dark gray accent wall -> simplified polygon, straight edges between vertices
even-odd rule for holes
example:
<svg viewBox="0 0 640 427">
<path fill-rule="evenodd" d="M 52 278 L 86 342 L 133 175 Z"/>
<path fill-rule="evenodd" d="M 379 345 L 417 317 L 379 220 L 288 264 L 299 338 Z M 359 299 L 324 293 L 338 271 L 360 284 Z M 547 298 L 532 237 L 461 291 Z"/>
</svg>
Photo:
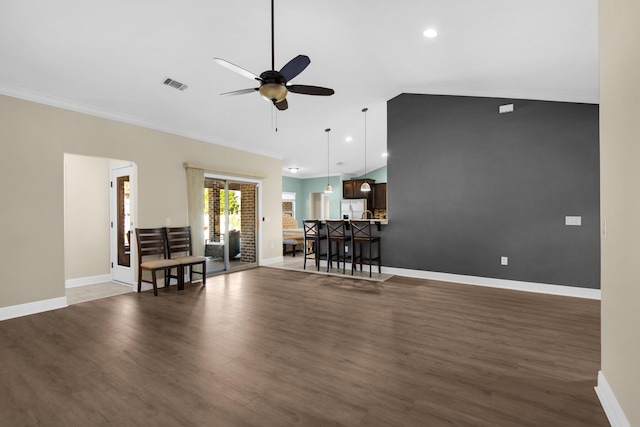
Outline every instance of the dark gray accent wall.
<svg viewBox="0 0 640 427">
<path fill-rule="evenodd" d="M 403 94 L 388 102 L 388 202 L 389 222 L 382 234 L 384 266 L 495 278 L 593 288 L 600 288 L 599 149 L 598 105 L 511 99 Z M 582 226 L 565 226 L 566 215 L 582 217 Z M 498 106 L 511 103 L 515 105 L 514 113 L 498 114 Z M 500 265 L 501 256 L 508 256 L 509 266 Z"/>
</svg>

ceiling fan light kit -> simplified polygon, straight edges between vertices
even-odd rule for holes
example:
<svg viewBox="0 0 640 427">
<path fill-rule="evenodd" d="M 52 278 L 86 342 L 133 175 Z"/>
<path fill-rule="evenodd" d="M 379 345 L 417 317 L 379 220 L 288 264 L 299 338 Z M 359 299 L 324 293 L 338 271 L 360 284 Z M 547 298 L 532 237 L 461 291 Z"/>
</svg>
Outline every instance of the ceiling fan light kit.
<svg viewBox="0 0 640 427">
<path fill-rule="evenodd" d="M 267 100 L 277 104 L 285 99 L 288 92 L 285 86 L 280 84 L 274 83 L 267 83 L 262 85 L 259 89 L 259 91 L 263 98 Z"/>
<path fill-rule="evenodd" d="M 278 71 L 275 70 L 274 27 L 274 0 L 271 0 L 271 13 L 272 69 L 265 71 L 258 76 L 238 66 L 220 58 L 214 58 L 214 61 L 220 65 L 245 77 L 260 82 L 260 87 L 227 92 L 220 95 L 239 95 L 258 91 L 263 98 L 271 102 L 279 110 L 285 110 L 289 107 L 286 97 L 289 92 L 308 95 L 323 96 L 329 96 L 335 94 L 333 89 L 316 86 L 298 85 L 287 85 L 287 83 L 301 73 L 310 63 L 309 57 L 305 55 L 299 55 L 294 58 Z"/>
</svg>

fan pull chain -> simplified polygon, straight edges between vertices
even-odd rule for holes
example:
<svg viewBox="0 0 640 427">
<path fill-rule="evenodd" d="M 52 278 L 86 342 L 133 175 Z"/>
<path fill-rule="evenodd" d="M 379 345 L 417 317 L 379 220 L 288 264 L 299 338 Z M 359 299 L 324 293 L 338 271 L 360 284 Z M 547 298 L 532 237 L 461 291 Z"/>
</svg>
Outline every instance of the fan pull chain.
<svg viewBox="0 0 640 427">
<path fill-rule="evenodd" d="M 273 128 L 275 132 L 278 132 L 278 126 L 277 119 L 278 111 L 276 107 L 275 109 L 275 105 L 274 103 L 274 108 L 271 109 L 271 114 L 272 126 L 272 130 Z"/>
</svg>

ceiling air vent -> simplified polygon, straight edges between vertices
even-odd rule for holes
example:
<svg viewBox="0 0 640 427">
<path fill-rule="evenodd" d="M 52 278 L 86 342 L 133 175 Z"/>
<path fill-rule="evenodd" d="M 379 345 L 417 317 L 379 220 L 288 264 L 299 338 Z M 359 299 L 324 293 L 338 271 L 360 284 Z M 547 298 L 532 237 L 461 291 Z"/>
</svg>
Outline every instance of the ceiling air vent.
<svg viewBox="0 0 640 427">
<path fill-rule="evenodd" d="M 170 78 L 166 78 L 162 83 L 166 85 L 177 89 L 181 91 L 182 91 L 186 90 L 188 86 L 184 84 Z"/>
</svg>

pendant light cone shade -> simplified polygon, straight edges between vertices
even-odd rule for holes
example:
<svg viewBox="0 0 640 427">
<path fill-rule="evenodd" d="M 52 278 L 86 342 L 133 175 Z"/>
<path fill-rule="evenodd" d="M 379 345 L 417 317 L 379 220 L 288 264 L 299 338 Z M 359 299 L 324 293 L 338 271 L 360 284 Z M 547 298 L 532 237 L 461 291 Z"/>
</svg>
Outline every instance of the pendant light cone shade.
<svg viewBox="0 0 640 427">
<path fill-rule="evenodd" d="M 324 193 L 333 193 L 333 189 L 329 182 L 329 166 L 330 162 L 329 155 L 329 134 L 331 129 L 327 128 L 325 131 L 327 134 L 327 184 L 324 189 Z"/>
<path fill-rule="evenodd" d="M 366 162 L 367 150 L 367 117 L 366 113 L 368 110 L 368 108 L 364 108 L 362 111 L 364 114 L 365 119 L 364 120 L 364 136 L 365 148 L 364 152 L 365 156 L 365 173 L 364 175 L 365 181 L 361 186 L 360 191 L 363 192 L 370 192 L 371 188 L 369 184 L 366 180 L 367 178 L 367 166 Z"/>
</svg>

